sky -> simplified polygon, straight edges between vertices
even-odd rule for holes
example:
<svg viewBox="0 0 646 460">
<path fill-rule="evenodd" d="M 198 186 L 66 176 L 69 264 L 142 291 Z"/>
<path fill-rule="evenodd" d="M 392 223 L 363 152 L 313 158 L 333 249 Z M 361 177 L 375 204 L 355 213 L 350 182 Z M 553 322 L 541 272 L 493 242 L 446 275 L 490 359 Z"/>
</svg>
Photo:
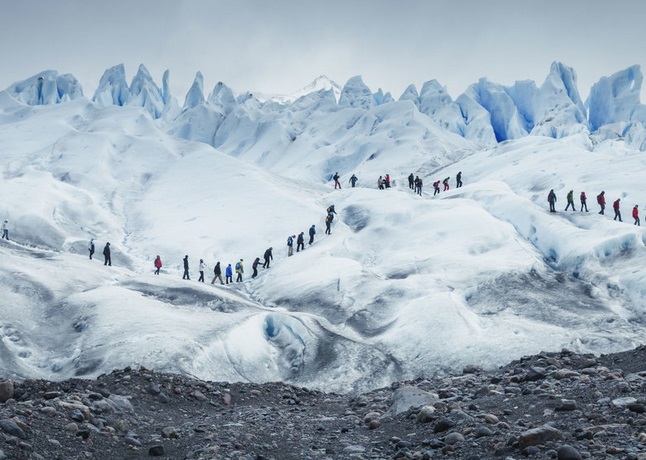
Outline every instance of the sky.
<svg viewBox="0 0 646 460">
<path fill-rule="evenodd" d="M 129 81 L 143 62 L 160 86 L 164 70 L 170 69 L 171 92 L 182 102 L 198 70 L 203 73 L 206 96 L 220 80 L 239 93 L 249 91 L 270 94 L 293 94 L 322 74 L 341 85 L 357 74 L 374 91 L 380 88 L 398 98 L 410 83 L 419 89 L 425 81 L 437 79 L 454 99 L 482 76 L 506 86 L 527 78 L 542 84 L 554 60 L 575 68 L 582 98 L 586 98 L 592 85 L 601 78 L 636 64 L 645 67 L 646 51 L 642 20 L 646 15 L 646 2 L 639 0 L 617 0 L 610 5 L 606 0 L 498 0 L 484 1 L 428 0 L 325 0 L 113 0 L 106 2 L 82 0 L 23 0 L 0 0 L 0 56 L 4 64 L 0 77 L 0 90 L 46 69 L 74 75 L 82 84 L 85 96 L 92 97 L 105 70 L 123 62 Z M 646 93 L 642 88 L 642 103 Z"/>
</svg>

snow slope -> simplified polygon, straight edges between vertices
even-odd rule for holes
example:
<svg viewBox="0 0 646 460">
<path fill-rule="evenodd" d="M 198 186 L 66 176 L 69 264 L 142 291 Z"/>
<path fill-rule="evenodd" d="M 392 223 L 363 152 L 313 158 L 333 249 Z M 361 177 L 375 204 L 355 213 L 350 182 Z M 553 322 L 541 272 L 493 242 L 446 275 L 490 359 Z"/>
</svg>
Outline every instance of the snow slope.
<svg viewBox="0 0 646 460">
<path fill-rule="evenodd" d="M 525 353 L 564 348 L 599 353 L 629 348 L 642 341 L 646 282 L 640 266 L 645 252 L 643 229 L 631 225 L 630 210 L 636 203 L 643 213 L 646 191 L 637 171 L 644 167 L 644 154 L 623 140 L 594 140 L 578 130 L 563 138 L 527 136 L 486 148 L 436 124 L 410 100 L 367 107 L 339 106 L 327 90 L 300 99 L 289 108 L 263 110 L 252 97 L 222 114 L 219 148 L 178 137 L 144 107 L 109 105 L 78 97 L 63 104 L 32 105 L 0 91 L 0 163 L 2 178 L 0 218 L 9 220 L 11 241 L 0 240 L 0 338 L 0 372 L 6 376 L 61 379 L 73 376 L 92 376 L 131 364 L 213 380 L 282 381 L 335 391 L 354 391 L 386 385 L 395 380 L 438 373 L 474 362 L 491 368 Z M 245 282 L 226 286 L 196 282 L 200 257 L 211 267 L 244 259 Z M 286 236 L 305 232 L 314 223 L 318 230 L 314 246 L 287 258 Z M 594 196 L 604 189 L 609 203 L 622 197 L 623 224 L 598 214 Z M 564 212 L 566 192 L 586 190 L 590 212 Z M 275 250 L 272 265 L 252 281 L 250 263 L 270 246 Z M 412 194 L 405 179 L 411 172 L 424 178 L 424 196 Z M 330 235 L 324 235 L 325 208 L 334 202 L 338 213 Z M 433 197 L 431 183 L 450 176 L 452 190 Z M 559 197 L 557 215 L 547 212 L 546 193 L 553 188 Z M 113 267 L 105 267 L 100 254 L 106 241 L 111 242 Z M 377 190 L 376 179 L 387 172 L 394 179 L 392 189 Z M 192 280 L 181 280 L 181 261 L 189 254 Z M 337 170 L 342 176 L 343 190 L 334 190 L 328 179 Z M 152 262 L 158 253 L 164 262 L 161 276 L 154 276 Z M 95 260 L 86 257 L 89 238 L 98 240 Z M 464 188 L 453 190 L 457 171 L 463 171 Z M 358 188 L 349 188 L 348 179 L 354 172 L 359 178 Z M 223 87 L 211 101 L 229 99 Z M 286 126 L 294 130 L 294 140 L 284 136 Z"/>
</svg>

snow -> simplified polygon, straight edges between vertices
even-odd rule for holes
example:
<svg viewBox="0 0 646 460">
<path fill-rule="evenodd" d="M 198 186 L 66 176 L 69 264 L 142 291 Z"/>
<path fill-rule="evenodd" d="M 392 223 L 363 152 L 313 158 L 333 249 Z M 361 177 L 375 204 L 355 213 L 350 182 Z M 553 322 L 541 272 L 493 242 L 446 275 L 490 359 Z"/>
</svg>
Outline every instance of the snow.
<svg viewBox="0 0 646 460">
<path fill-rule="evenodd" d="M 202 75 L 198 75 L 181 112 L 169 97 L 167 73 L 161 91 L 143 66 L 128 87 L 122 65 L 107 71 L 92 101 L 70 90 L 65 103 L 39 103 L 34 78 L 0 93 L 0 170 L 3 183 L 0 220 L 8 219 L 11 241 L 0 240 L 0 372 L 5 376 L 55 379 L 95 376 L 119 367 L 140 365 L 215 381 L 280 381 L 344 393 L 388 385 L 393 381 L 454 371 L 472 363 L 492 368 L 524 354 L 567 348 L 582 352 L 605 353 L 629 348 L 643 341 L 646 279 L 642 269 L 646 236 L 629 216 L 633 205 L 646 209 L 646 189 L 636 173 L 644 168 L 643 130 L 635 115 L 589 134 L 572 69 L 555 65 L 543 86 L 524 81 L 507 88 L 482 80 L 454 101 L 437 81 L 426 82 L 419 93 L 412 86 L 399 101 L 368 89 L 358 76 L 346 84 L 337 103 L 333 89 L 320 88 L 289 103 L 262 101 L 250 93 L 237 96 L 222 82 L 204 99 Z M 215 262 L 223 267 L 244 259 L 244 283 L 210 285 Z M 285 240 L 315 224 L 318 231 L 314 243 L 288 258 Z M 595 197 L 602 189 L 606 192 L 609 214 L 613 200 L 621 198 L 624 223 L 599 215 Z M 588 102 L 611 101 L 618 107 L 636 103 L 619 84 L 619 99 L 608 98 L 609 86 L 601 85 Z M 273 246 L 273 264 L 251 280 L 251 262 Z M 422 177 L 426 191 L 419 197 L 407 188 L 408 174 Z M 331 235 L 324 235 L 325 209 L 334 203 L 337 211 Z M 451 189 L 433 197 L 432 182 L 450 177 Z M 553 188 L 558 196 L 557 213 L 548 213 L 546 195 Z M 111 242 L 113 267 L 104 267 L 101 252 L 106 242 Z M 198 259 L 207 261 L 206 284 L 196 282 Z M 378 191 L 375 179 L 389 173 L 393 188 Z M 566 193 L 574 189 L 577 211 L 564 211 Z M 189 255 L 191 281 L 181 280 L 183 255 Z M 587 191 L 589 212 L 579 212 L 579 191 Z M 154 275 L 153 259 L 159 253 L 164 265 L 159 276 Z M 96 257 L 88 260 L 87 241 L 96 238 Z M 343 188 L 335 191 L 330 175 L 339 171 Z M 463 171 L 464 188 L 454 189 L 456 172 Z M 348 185 L 352 173 L 360 179 L 355 189 Z"/>
</svg>

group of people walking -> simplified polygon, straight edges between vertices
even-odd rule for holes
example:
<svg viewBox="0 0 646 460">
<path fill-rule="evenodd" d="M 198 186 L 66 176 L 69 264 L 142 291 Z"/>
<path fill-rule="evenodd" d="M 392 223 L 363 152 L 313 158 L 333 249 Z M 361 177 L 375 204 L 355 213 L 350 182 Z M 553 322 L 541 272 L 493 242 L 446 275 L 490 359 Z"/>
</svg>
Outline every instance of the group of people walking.
<svg viewBox="0 0 646 460">
<path fill-rule="evenodd" d="M 599 215 L 605 215 L 606 200 L 605 195 L 605 191 L 602 191 L 597 197 L 597 202 L 600 207 Z M 551 189 L 547 198 L 549 205 L 550 212 L 556 212 L 555 206 L 557 201 L 556 193 Z M 614 219 L 622 222 L 620 203 L 621 199 L 617 198 L 613 203 Z M 565 211 L 571 208 L 573 212 L 576 210 L 574 202 L 574 191 L 570 190 L 566 196 L 567 204 Z M 581 206 L 580 211 L 581 213 L 585 208 L 585 212 L 589 212 L 587 205 L 587 197 L 585 191 L 582 191 L 579 197 Z M 632 212 L 632 216 L 634 220 L 634 225 L 640 226 L 640 221 L 638 205 L 634 205 Z"/>
<path fill-rule="evenodd" d="M 211 284 L 215 284 L 216 280 L 220 280 L 220 284 L 233 284 L 233 274 L 236 273 L 236 282 L 242 282 L 244 271 L 244 261 L 241 257 L 234 265 L 228 264 L 224 270 L 225 279 L 222 278 L 222 270 L 220 260 L 215 265 L 213 271 L 214 275 Z M 294 255 L 293 246 L 295 241 L 297 246 L 296 252 L 299 252 L 305 248 L 305 232 L 300 232 L 298 236 L 292 235 L 287 237 L 288 257 Z M 264 251 L 262 266 L 264 269 L 268 269 L 273 259 L 273 247 L 270 247 Z M 333 205 L 327 208 L 326 227 L 326 234 L 331 234 L 330 225 L 336 213 Z M 185 255 L 183 259 L 183 279 L 190 280 L 190 271 L 189 256 Z M 200 275 L 197 282 L 205 282 L 205 273 L 207 266 L 203 259 L 200 259 L 198 269 Z M 258 269 L 261 264 L 261 257 L 256 257 L 252 264 L 252 278 L 258 277 Z M 154 261 L 154 265 L 155 269 L 154 274 L 159 275 L 163 264 L 160 256 L 158 254 Z M 309 229 L 309 245 L 313 245 L 316 232 L 314 223 Z M 89 246 L 91 259 L 94 252 L 94 239 L 92 239 Z M 109 243 L 107 243 L 108 253 L 109 258 Z"/>
<path fill-rule="evenodd" d="M 104 265 L 111 266 L 111 252 L 110 243 L 106 242 L 103 250 L 104 260 Z M 89 259 L 92 259 L 95 252 L 95 241 L 93 238 L 88 242 Z"/>
</svg>

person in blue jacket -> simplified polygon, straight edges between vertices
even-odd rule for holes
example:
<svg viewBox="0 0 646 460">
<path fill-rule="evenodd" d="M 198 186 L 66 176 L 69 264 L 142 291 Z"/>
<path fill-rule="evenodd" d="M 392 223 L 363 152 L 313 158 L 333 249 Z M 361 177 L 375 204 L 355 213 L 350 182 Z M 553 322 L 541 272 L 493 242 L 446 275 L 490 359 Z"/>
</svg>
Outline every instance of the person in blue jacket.
<svg viewBox="0 0 646 460">
<path fill-rule="evenodd" d="M 314 240 L 314 235 L 316 234 L 315 225 L 312 225 L 309 230 L 309 234 L 310 238 L 309 241 L 309 245 L 313 244 Z"/>
<path fill-rule="evenodd" d="M 225 270 L 225 276 L 226 284 L 229 284 L 229 282 L 233 283 L 233 277 L 232 279 L 233 270 L 231 264 L 228 264 Z"/>
</svg>

